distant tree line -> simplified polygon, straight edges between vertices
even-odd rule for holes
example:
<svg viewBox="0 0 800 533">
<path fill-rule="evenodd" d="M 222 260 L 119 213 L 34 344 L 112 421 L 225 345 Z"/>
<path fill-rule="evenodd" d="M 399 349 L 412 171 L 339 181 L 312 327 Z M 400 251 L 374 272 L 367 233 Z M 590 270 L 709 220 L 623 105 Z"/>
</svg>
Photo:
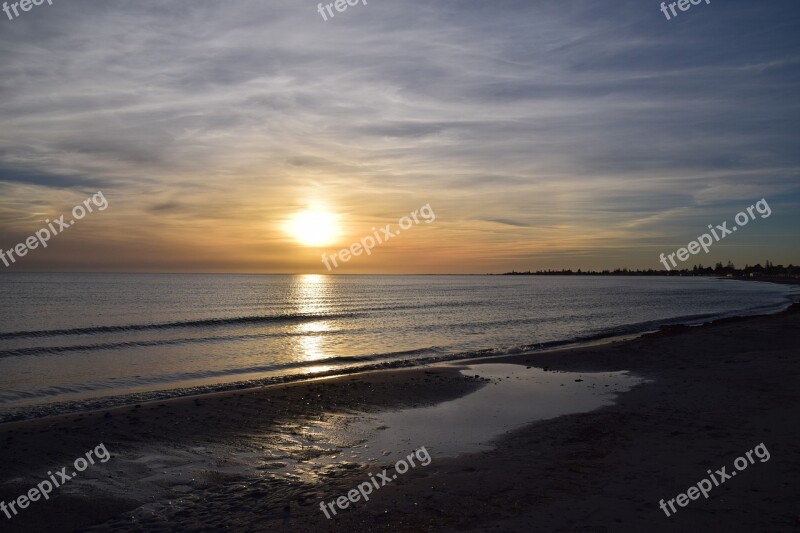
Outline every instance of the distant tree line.
<svg viewBox="0 0 800 533">
<path fill-rule="evenodd" d="M 629 276 L 720 276 L 749 278 L 753 279 L 767 277 L 800 279 L 800 266 L 792 266 L 775 265 L 767 259 L 764 266 L 757 264 L 753 266 L 746 265 L 738 270 L 730 260 L 724 265 L 718 261 L 714 267 L 705 267 L 701 264 L 695 265 L 691 268 L 666 270 L 660 269 L 635 270 L 626 268 L 608 269 L 599 271 L 593 270 L 571 269 L 527 271 L 523 272 L 513 271 L 504 273 L 501 275 L 568 275 Z"/>
</svg>

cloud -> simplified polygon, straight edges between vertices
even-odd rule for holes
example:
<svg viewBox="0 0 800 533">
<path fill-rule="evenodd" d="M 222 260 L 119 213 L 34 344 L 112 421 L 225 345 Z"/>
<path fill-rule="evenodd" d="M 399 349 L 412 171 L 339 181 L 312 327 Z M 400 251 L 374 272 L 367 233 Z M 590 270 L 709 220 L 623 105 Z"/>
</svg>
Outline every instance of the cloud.
<svg viewBox="0 0 800 533">
<path fill-rule="evenodd" d="M 512 220 L 504 219 L 488 219 L 485 221 L 516 227 L 520 227 L 524 228 L 532 226 L 527 223 Z"/>
<path fill-rule="evenodd" d="M 27 170 L 14 168 L 0 167 L 0 182 L 26 184 L 59 189 L 79 187 L 84 187 L 95 188 L 101 186 L 101 181 L 95 178 L 83 176 L 58 175 L 44 171 Z"/>
<path fill-rule="evenodd" d="M 32 211 L 31 186 L 69 194 L 70 188 L 112 186 L 127 215 L 138 222 L 125 230 L 167 241 L 156 231 L 181 232 L 201 246 L 203 236 L 187 234 L 186 221 L 277 243 L 279 218 L 313 200 L 323 200 L 348 216 L 353 228 L 430 202 L 455 221 L 491 221 L 501 225 L 488 233 L 476 226 L 459 241 L 534 247 L 519 228 L 572 227 L 572 232 L 595 237 L 597 266 L 603 266 L 602 227 L 637 261 L 645 239 L 664 238 L 692 225 L 681 219 L 681 209 L 696 207 L 700 216 L 715 217 L 730 204 L 776 194 L 789 205 L 798 200 L 800 45 L 796 0 L 777 0 L 766 5 L 734 0 L 666 22 L 656 6 L 632 0 L 555 2 L 453 0 L 368 3 L 323 22 L 312 2 L 177 0 L 170 3 L 73 0 L 35 9 L 14 21 L 4 21 L 0 41 L 0 180 L 10 185 L 3 220 Z M 453 238 L 458 230 L 442 219 L 441 239 Z M 510 248 L 509 257 L 536 257 L 535 251 Z"/>
</svg>

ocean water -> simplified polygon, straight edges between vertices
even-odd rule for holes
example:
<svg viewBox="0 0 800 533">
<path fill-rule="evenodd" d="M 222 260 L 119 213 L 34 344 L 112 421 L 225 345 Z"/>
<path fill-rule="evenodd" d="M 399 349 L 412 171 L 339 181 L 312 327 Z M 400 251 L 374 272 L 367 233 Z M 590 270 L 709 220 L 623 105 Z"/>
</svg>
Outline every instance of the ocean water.
<svg viewBox="0 0 800 533">
<path fill-rule="evenodd" d="M 521 352 L 606 336 L 643 332 L 668 323 L 693 323 L 728 315 L 773 312 L 786 306 L 797 289 L 779 285 L 700 278 L 505 276 L 363 276 L 76 274 L 5 274 L 0 277 L 0 420 L 77 408 L 98 407 L 131 400 L 141 400 L 363 369 L 411 365 L 434 361 Z"/>
</svg>

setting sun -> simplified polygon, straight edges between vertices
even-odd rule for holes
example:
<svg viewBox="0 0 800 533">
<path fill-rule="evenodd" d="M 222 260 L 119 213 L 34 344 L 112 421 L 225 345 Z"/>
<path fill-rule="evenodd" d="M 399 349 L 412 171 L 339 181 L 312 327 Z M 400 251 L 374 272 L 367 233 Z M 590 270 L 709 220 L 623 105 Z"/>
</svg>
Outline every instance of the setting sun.
<svg viewBox="0 0 800 533">
<path fill-rule="evenodd" d="M 288 223 L 286 232 L 298 242 L 306 246 L 325 246 L 331 244 L 339 233 L 338 225 L 336 216 L 326 211 L 318 210 L 306 210 L 295 214 Z"/>
</svg>

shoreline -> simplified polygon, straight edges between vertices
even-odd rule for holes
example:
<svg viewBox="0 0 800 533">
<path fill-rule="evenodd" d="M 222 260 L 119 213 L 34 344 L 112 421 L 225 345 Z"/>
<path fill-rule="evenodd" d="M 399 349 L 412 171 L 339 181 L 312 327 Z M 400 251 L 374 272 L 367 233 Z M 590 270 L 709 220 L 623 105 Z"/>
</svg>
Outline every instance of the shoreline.
<svg viewBox="0 0 800 533">
<path fill-rule="evenodd" d="M 800 473 L 796 447 L 800 431 L 787 422 L 796 416 L 800 399 L 794 384 L 800 377 L 796 328 L 800 325 L 800 303 L 778 314 L 725 318 L 700 326 L 675 326 L 625 341 L 460 361 L 461 365 L 508 363 L 554 371 L 597 372 L 628 371 L 649 381 L 619 396 L 612 406 L 536 422 L 497 439 L 493 450 L 434 461 L 423 470 L 411 471 L 389 489 L 376 492 L 370 502 L 327 521 L 319 511 L 318 502 L 342 494 L 367 478 L 368 464 L 333 465 L 310 484 L 269 474 L 253 478 L 241 473 L 214 473 L 190 483 L 188 492 L 162 493 L 175 507 L 131 489 L 137 463 L 130 458 L 145 457 L 155 444 L 165 448 L 217 447 L 217 459 L 242 446 L 243 438 L 264 437 L 264 454 L 279 446 L 279 439 L 296 434 L 309 423 L 337 425 L 337 416 L 435 404 L 460 398 L 487 385 L 486 381 L 462 376 L 456 362 L 425 367 L 376 371 L 253 389 L 223 392 L 112 409 L 107 419 L 99 411 L 0 424 L 0 437 L 7 461 L 0 478 L 0 500 L 9 501 L 31 486 L 28 481 L 104 442 L 113 458 L 95 474 L 112 478 L 121 490 L 112 495 L 89 483 L 78 493 L 60 493 L 34 511 L 4 524 L 15 530 L 70 531 L 104 523 L 100 530 L 169 527 L 222 527 L 232 519 L 255 530 L 322 528 L 332 530 L 416 531 L 469 529 L 526 530 L 532 523 L 547 531 L 669 531 L 726 526 L 727 531 L 771 530 L 788 531 L 799 523 L 794 509 L 799 490 L 789 485 Z M 708 468 L 722 466 L 763 441 L 773 456 L 770 462 L 753 466 L 747 474 L 667 519 L 658 508 L 659 498 L 670 498 L 697 482 Z M 290 451 L 301 461 L 327 452 L 303 445 Z"/>
<path fill-rule="evenodd" d="M 491 359 L 503 359 L 520 355 L 531 355 L 637 339 L 666 329 L 685 327 L 700 327 L 722 320 L 780 314 L 800 300 L 800 294 L 787 296 L 787 301 L 771 312 L 763 313 L 757 308 L 751 309 L 755 314 L 738 315 L 735 311 L 714 315 L 691 315 L 661 320 L 652 327 L 645 323 L 628 325 L 591 335 L 575 338 L 507 348 L 507 353 L 492 354 L 498 348 L 487 348 L 473 352 L 424 357 L 417 360 L 405 360 L 368 364 L 349 369 L 339 368 L 310 375 L 296 374 L 267 376 L 260 378 L 215 384 L 173 388 L 154 391 L 102 396 L 80 400 L 67 400 L 59 402 L 44 402 L 28 406 L 11 408 L 6 411 L 0 411 L 0 427 L 6 424 L 57 417 L 92 413 L 137 405 L 199 397 L 228 392 L 242 392 L 290 384 L 311 382 L 320 379 L 327 379 L 381 372 L 390 372 L 405 369 L 429 368 L 441 365 L 476 362 Z M 732 280 L 795 285 L 800 286 L 800 282 L 741 279 Z M 720 276 L 720 280 L 732 279 Z"/>
</svg>

